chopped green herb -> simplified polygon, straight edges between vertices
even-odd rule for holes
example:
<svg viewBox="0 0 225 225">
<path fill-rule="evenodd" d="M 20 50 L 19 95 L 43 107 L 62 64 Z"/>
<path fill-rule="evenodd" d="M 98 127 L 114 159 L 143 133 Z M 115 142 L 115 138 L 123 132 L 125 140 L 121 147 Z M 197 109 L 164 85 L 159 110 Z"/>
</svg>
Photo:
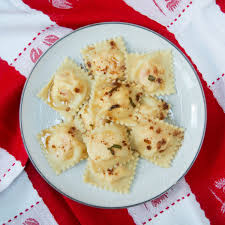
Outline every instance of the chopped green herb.
<svg viewBox="0 0 225 225">
<path fill-rule="evenodd" d="M 150 81 L 155 81 L 156 78 L 154 76 L 150 75 L 148 77 L 149 82 Z"/>
<path fill-rule="evenodd" d="M 113 144 L 112 146 L 107 149 L 110 150 L 111 154 L 114 155 L 115 155 L 115 151 L 112 149 L 115 148 L 121 149 L 122 147 L 122 146 L 117 144 Z"/>
<path fill-rule="evenodd" d="M 123 146 L 116 144 L 114 144 L 110 147 L 113 148 L 117 148 L 121 149 L 122 147 Z"/>
<path fill-rule="evenodd" d="M 132 107 L 134 107 L 135 109 L 136 106 L 133 101 L 131 97 L 129 97 L 130 105 L 131 103 Z"/>
</svg>

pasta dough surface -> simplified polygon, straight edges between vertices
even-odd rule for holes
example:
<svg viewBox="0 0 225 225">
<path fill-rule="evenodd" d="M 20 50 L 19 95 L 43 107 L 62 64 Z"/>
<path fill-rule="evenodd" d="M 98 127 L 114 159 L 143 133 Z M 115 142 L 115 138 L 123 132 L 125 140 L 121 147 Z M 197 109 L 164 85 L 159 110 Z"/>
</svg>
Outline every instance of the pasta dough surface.
<svg viewBox="0 0 225 225">
<path fill-rule="evenodd" d="M 96 82 L 94 87 L 92 97 L 91 95 L 90 109 L 95 116 L 112 121 L 116 123 L 123 124 L 133 124 L 133 114 L 135 109 L 138 105 L 143 92 L 138 92 L 132 88 L 129 83 L 109 82 L 99 78 Z"/>
<path fill-rule="evenodd" d="M 84 59 L 86 67 L 89 71 L 89 73 L 93 75 L 94 77 L 97 75 L 103 76 L 105 78 L 113 79 L 124 78 L 124 77 L 126 66 L 125 62 L 126 52 L 125 46 L 122 37 L 118 37 L 116 38 L 100 42 L 96 44 L 88 46 L 84 49 L 82 51 L 82 55 Z"/>
<path fill-rule="evenodd" d="M 66 120 L 71 121 L 72 117 L 76 112 L 84 101 L 88 99 L 90 95 L 91 82 L 88 76 L 84 70 L 77 66 L 75 62 L 68 58 L 66 58 L 63 63 L 59 68 L 50 81 L 41 91 L 38 95 L 43 100 L 50 106 L 54 109 L 59 112 L 64 116 Z"/>
<path fill-rule="evenodd" d="M 89 104 L 84 104 L 78 114 L 78 116 L 82 122 L 83 125 L 85 130 L 88 131 L 94 129 L 95 127 L 102 126 L 111 122 L 108 119 L 96 118 L 96 113 L 92 113 L 94 112 L 90 110 L 90 108 Z"/>
<path fill-rule="evenodd" d="M 170 105 L 164 101 L 155 97 L 148 96 L 144 96 L 142 101 L 140 105 L 137 110 L 136 114 L 136 118 L 137 118 L 140 120 L 144 119 L 145 120 L 152 119 L 156 119 L 163 120 L 167 117 L 169 109 L 170 109 Z"/>
<path fill-rule="evenodd" d="M 95 164 L 94 162 L 89 159 L 88 162 L 86 170 L 84 176 L 84 181 L 93 185 L 104 189 L 116 192 L 125 193 L 129 193 L 129 190 L 133 179 L 135 174 L 136 165 L 138 160 L 138 155 L 136 154 L 134 158 L 132 160 L 125 164 L 121 164 L 119 165 L 115 168 L 102 170 L 98 170 L 98 168 Z"/>
<path fill-rule="evenodd" d="M 57 174 L 59 174 L 63 171 L 73 166 L 83 159 L 87 158 L 87 154 L 86 147 L 84 143 L 81 135 L 79 131 L 71 124 L 60 124 L 44 130 L 38 135 L 38 139 L 40 142 L 43 151 L 50 165 Z"/>
<path fill-rule="evenodd" d="M 96 128 L 86 135 L 85 142 L 87 147 L 87 151 L 89 156 L 91 160 L 98 164 L 99 168 L 110 168 L 114 167 L 118 163 L 125 163 L 132 159 L 133 153 L 130 147 L 127 130 L 124 126 L 115 124 L 107 124 L 107 125 Z"/>
<path fill-rule="evenodd" d="M 126 75 L 128 80 L 132 82 L 140 88 L 138 89 L 144 89 L 147 95 L 162 95 L 175 93 L 174 82 L 174 77 L 172 69 L 173 65 L 172 59 L 172 55 L 171 51 L 165 50 L 142 55 L 136 54 L 128 54 L 127 59 L 127 66 Z"/>
<path fill-rule="evenodd" d="M 184 130 L 159 120 L 149 120 L 151 121 L 139 122 L 136 126 L 131 128 L 131 137 L 132 147 L 137 150 L 140 154 L 140 156 L 146 159 L 159 166 L 164 167 L 169 167 L 171 164 L 171 162 L 181 145 L 184 137 Z"/>
</svg>

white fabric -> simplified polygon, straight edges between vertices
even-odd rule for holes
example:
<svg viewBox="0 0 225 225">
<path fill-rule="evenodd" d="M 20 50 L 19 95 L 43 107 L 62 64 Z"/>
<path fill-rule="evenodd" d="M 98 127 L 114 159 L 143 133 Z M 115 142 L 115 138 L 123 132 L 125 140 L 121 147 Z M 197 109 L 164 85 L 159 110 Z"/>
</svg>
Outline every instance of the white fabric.
<svg viewBox="0 0 225 225">
<path fill-rule="evenodd" d="M 0 148 L 0 192 L 2 191 L 9 186 L 12 182 L 22 171 L 24 167 L 21 164 L 21 162 L 16 160 L 15 157 L 10 154 L 6 151 L 4 149 Z"/>
<path fill-rule="evenodd" d="M 32 39 L 31 45 L 26 45 L 26 49 L 25 51 L 21 51 L 21 56 L 17 57 L 16 61 L 9 60 L 16 69 L 17 70 L 26 77 L 28 77 L 31 70 L 40 56 L 56 41 L 67 34 L 71 32 L 72 30 L 67 28 L 63 28 L 56 25 L 53 26 L 52 25 L 49 29 L 45 29 L 43 32 L 39 32 L 42 34 L 35 36 L 37 38 L 33 41 Z M 25 47 L 21 47 L 22 50 Z"/>
<path fill-rule="evenodd" d="M 221 105 L 224 110 L 225 106 L 225 77 L 223 76 L 221 77 L 219 77 L 217 81 L 216 80 L 215 84 L 211 85 L 210 88 L 212 91 L 214 96 L 218 101 L 220 105 Z"/>
<path fill-rule="evenodd" d="M 136 10 L 143 14 L 167 27 L 169 31 L 173 32 L 177 40 L 191 58 L 203 75 L 204 80 L 207 82 L 208 86 L 213 86 L 218 82 L 217 77 L 224 81 L 225 77 L 221 75 L 225 72 L 225 64 L 223 55 L 225 51 L 225 44 L 224 40 L 225 36 L 225 14 L 221 12 L 218 5 L 216 5 L 215 0 L 170 0 L 161 1 L 157 0 L 141 0 L 137 1 L 133 0 L 125 0 L 125 2 Z M 213 91 L 214 95 L 225 112 L 225 107 L 224 92 L 225 86 L 220 84 L 210 89 Z M 168 4 L 173 7 L 168 8 Z"/>
<path fill-rule="evenodd" d="M 167 192 L 159 198 L 141 205 L 129 208 L 128 209 L 129 214 L 133 217 L 134 220 L 137 225 L 151 224 L 158 225 L 165 225 L 163 224 L 170 225 L 180 224 L 191 225 L 206 225 L 210 224 L 209 220 L 205 216 L 205 214 L 200 207 L 199 203 L 196 201 L 195 197 L 185 179 L 183 179 Z"/>
<path fill-rule="evenodd" d="M 0 55 L 4 60 L 9 61 L 17 57 L 20 51 L 22 51 L 25 46 L 31 41 L 33 37 L 37 35 L 38 32 L 55 23 L 51 21 L 49 17 L 38 11 L 32 9 L 21 1 L 19 0 L 0 0 L 0 41 L 1 45 L 0 50 Z"/>
<path fill-rule="evenodd" d="M 0 224 L 12 224 L 16 225 L 20 224 L 31 225 L 29 224 L 40 225 L 56 225 L 57 223 L 53 217 L 49 210 L 37 192 L 33 187 L 25 171 L 23 171 L 20 176 L 16 179 L 12 185 L 4 191 L 0 193 Z M 30 219 L 30 224 L 29 222 Z"/>
</svg>

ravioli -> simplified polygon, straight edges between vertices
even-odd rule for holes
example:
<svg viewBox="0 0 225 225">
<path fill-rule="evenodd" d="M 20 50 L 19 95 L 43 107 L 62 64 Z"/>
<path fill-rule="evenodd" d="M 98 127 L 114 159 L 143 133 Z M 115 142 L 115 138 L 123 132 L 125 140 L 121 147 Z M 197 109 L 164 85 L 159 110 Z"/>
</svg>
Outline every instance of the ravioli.
<svg viewBox="0 0 225 225">
<path fill-rule="evenodd" d="M 129 161 L 132 157 L 133 153 L 130 147 L 127 131 L 126 127 L 121 125 L 115 124 L 106 124 L 105 126 L 97 127 L 88 133 L 86 134 L 85 141 L 89 158 L 97 164 L 98 164 L 99 168 L 110 168 L 114 167 L 118 163 L 124 163 Z"/>
<path fill-rule="evenodd" d="M 87 69 L 88 69 L 89 73 L 93 75 L 94 77 L 98 75 L 102 76 L 105 78 L 114 79 L 112 80 L 119 79 L 123 79 L 125 74 L 126 64 L 125 62 L 126 52 L 125 46 L 122 37 L 118 37 L 116 38 L 100 42 L 99 43 L 87 46 L 86 48 L 81 51 L 82 55 Z"/>
<path fill-rule="evenodd" d="M 163 100 L 158 98 L 149 96 L 144 96 L 141 103 L 137 110 L 136 117 L 138 120 L 142 120 L 155 119 L 163 120 L 167 117 L 169 109 L 170 109 L 170 105 Z"/>
<path fill-rule="evenodd" d="M 45 156 L 47 158 L 48 162 L 54 171 L 59 174 L 64 171 L 78 163 L 81 159 L 86 159 L 88 155 L 87 154 L 86 147 L 84 143 L 80 132 L 76 128 L 73 124 L 66 124 L 62 123 L 62 124 L 57 125 L 45 130 L 41 131 L 38 135 L 38 139 L 40 143 Z"/>
<path fill-rule="evenodd" d="M 136 126 L 131 128 L 131 141 L 132 147 L 140 153 L 140 156 L 146 159 L 159 166 L 164 167 L 170 167 L 172 160 L 175 156 L 182 143 L 184 136 L 184 130 L 182 129 L 159 120 L 149 120 L 149 121 L 138 122 Z"/>
<path fill-rule="evenodd" d="M 117 167 L 109 169 L 110 168 L 103 170 L 99 170 L 95 163 L 89 159 L 88 162 L 86 170 L 84 176 L 84 180 L 85 182 L 100 188 L 116 192 L 119 192 L 123 194 L 125 193 L 129 193 L 131 184 L 134 177 L 136 166 L 138 160 L 138 156 L 139 155 L 135 154 L 134 158 L 127 163 L 125 164 L 119 164 Z"/>
<path fill-rule="evenodd" d="M 90 104 L 90 109 L 93 114 L 100 118 L 109 120 L 119 124 L 132 125 L 134 112 L 139 103 L 142 96 L 142 92 L 138 92 L 132 88 L 129 83 L 114 81 L 116 82 L 108 82 L 98 77 L 94 86 L 93 93 L 91 97 Z"/>
<path fill-rule="evenodd" d="M 84 182 L 103 189 L 121 193 L 129 193 L 139 156 L 161 167 L 169 167 L 182 144 L 184 137 L 184 129 L 164 122 L 168 115 L 171 105 L 156 96 L 175 94 L 175 83 L 173 71 L 173 59 L 171 50 L 164 50 L 141 54 L 127 53 L 122 36 L 89 45 L 80 51 L 86 68 L 79 67 L 73 60 L 66 58 L 49 82 L 37 95 L 53 109 L 59 112 L 64 119 L 63 123 L 41 131 L 37 136 L 44 154 L 49 164 L 55 172 L 59 174 L 77 164 L 81 160 L 88 158 L 84 178 Z"/>
<path fill-rule="evenodd" d="M 60 113 L 67 121 L 71 121 L 73 116 L 78 110 L 82 103 L 83 103 L 89 98 L 90 94 L 91 83 L 90 79 L 85 71 L 78 67 L 74 61 L 68 58 L 66 58 L 63 63 L 56 72 L 53 76 L 49 83 L 44 87 L 38 95 L 41 99 L 45 101 L 48 105 Z"/>
<path fill-rule="evenodd" d="M 140 88 L 138 89 L 143 89 L 149 95 L 166 95 L 175 93 L 174 82 L 174 77 L 172 69 L 173 67 L 172 54 L 170 50 L 162 50 L 164 51 L 159 51 L 147 54 L 134 54 L 132 53 L 127 55 L 127 65 L 126 76 L 129 81 L 132 82 Z"/>
</svg>

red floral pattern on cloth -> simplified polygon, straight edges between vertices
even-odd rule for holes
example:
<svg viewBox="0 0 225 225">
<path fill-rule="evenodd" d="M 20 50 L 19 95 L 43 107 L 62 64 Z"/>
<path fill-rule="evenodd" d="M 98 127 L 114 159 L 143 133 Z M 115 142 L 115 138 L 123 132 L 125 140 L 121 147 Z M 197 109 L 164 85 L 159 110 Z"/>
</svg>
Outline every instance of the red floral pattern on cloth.
<svg viewBox="0 0 225 225">
<path fill-rule="evenodd" d="M 23 55 L 24 53 L 25 52 L 26 52 L 28 47 L 31 46 L 32 42 L 29 42 L 26 47 L 23 48 L 23 51 L 19 52 L 18 57 L 13 59 L 14 62 L 16 62 L 18 58 L 19 57 Z M 35 41 L 39 35 L 40 36 L 43 32 L 45 32 L 51 27 L 46 27 L 46 28 L 42 30 L 42 31 L 37 33 L 37 37 L 36 35 L 32 40 L 33 41 Z M 12 63 L 11 63 L 10 66 L 14 64 Z M 51 25 L 52 28 L 54 25 Z"/>
<path fill-rule="evenodd" d="M 30 58 L 33 63 L 36 63 L 39 58 L 43 53 L 41 49 L 40 48 L 34 49 L 36 48 L 32 48 L 30 52 Z"/>
<path fill-rule="evenodd" d="M 25 220 L 23 224 L 24 225 L 39 225 L 39 222 L 36 220 L 32 218 L 29 218 Z"/>
<path fill-rule="evenodd" d="M 174 11 L 174 9 L 176 9 L 180 2 L 180 0 L 165 0 L 167 9 L 170 11 Z M 165 13 L 164 13 L 162 8 L 161 8 L 157 2 L 157 0 L 153 0 L 153 2 L 159 10 L 161 13 L 165 15 Z"/>
<path fill-rule="evenodd" d="M 58 40 L 59 40 L 59 37 L 55 35 L 49 35 L 45 37 L 43 41 L 43 43 L 47 45 L 48 46 L 50 46 Z"/>
<path fill-rule="evenodd" d="M 162 195 L 156 199 L 152 200 L 151 202 L 154 207 L 157 207 L 161 202 L 167 198 L 168 198 L 168 194 L 166 191 L 166 193 Z"/>
<path fill-rule="evenodd" d="M 69 9 L 73 7 L 72 5 L 72 1 L 66 0 L 49 0 L 49 1 L 52 5 L 53 6 L 60 9 Z"/>
<path fill-rule="evenodd" d="M 32 48 L 30 52 L 30 58 L 33 63 L 36 63 L 37 61 L 43 53 L 43 51 L 39 48 Z M 43 43 L 48 46 L 50 46 L 54 43 L 59 39 L 59 37 L 55 35 L 50 35 L 46 36 L 42 42 Z"/>
<path fill-rule="evenodd" d="M 219 179 L 220 180 L 214 182 L 214 186 L 213 188 L 209 188 L 209 189 L 215 198 L 220 204 L 221 202 L 221 206 L 220 210 L 224 215 L 225 211 L 225 201 L 224 197 L 225 193 L 225 178 L 223 178 Z"/>
</svg>

